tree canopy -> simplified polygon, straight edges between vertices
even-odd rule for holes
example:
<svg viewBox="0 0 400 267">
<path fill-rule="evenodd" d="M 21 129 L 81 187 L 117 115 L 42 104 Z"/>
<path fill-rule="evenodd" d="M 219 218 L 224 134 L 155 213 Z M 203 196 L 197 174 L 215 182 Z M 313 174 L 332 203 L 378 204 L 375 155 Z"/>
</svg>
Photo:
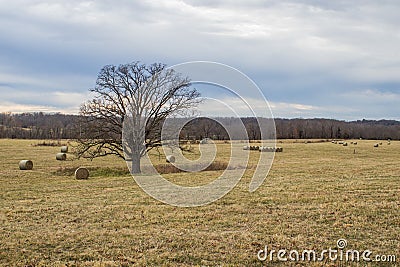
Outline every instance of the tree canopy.
<svg viewBox="0 0 400 267">
<path fill-rule="evenodd" d="M 81 109 L 80 135 L 78 141 L 77 153 L 79 157 L 95 158 L 110 155 L 115 155 L 123 159 L 127 159 L 127 147 L 129 152 L 128 158 L 133 161 L 132 166 L 134 172 L 140 172 L 140 158 L 149 150 L 160 143 L 160 125 L 169 116 L 183 112 L 197 105 L 200 100 L 198 91 L 190 86 L 190 81 L 188 77 L 183 77 L 172 69 L 167 69 L 165 64 L 157 63 L 147 65 L 134 62 L 117 66 L 111 65 L 104 66 L 99 73 L 96 82 L 96 86 L 90 90 L 94 98 L 82 104 Z M 129 140 L 130 144 L 124 145 L 122 141 L 122 132 L 127 119 L 131 128 Z"/>
</svg>

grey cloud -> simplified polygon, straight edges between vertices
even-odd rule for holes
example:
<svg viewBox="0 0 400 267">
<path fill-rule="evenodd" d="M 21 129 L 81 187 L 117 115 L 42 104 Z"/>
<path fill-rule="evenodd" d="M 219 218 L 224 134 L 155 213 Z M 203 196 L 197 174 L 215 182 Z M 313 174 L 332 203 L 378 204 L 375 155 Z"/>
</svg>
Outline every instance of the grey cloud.
<svg viewBox="0 0 400 267">
<path fill-rule="evenodd" d="M 271 100 L 283 103 L 293 103 L 314 106 L 334 106 L 337 111 L 341 105 L 345 113 L 319 108 L 320 115 L 344 117 L 353 100 L 340 96 L 349 91 L 376 90 L 383 92 L 400 92 L 400 55 L 398 51 L 400 36 L 398 32 L 400 5 L 394 1 L 377 2 L 373 1 L 242 1 L 166 1 L 158 2 L 132 1 L 76 1 L 14 1 L 0 7 L 0 33 L 3 37 L 0 46 L 0 83 L 11 84 L 16 88 L 41 92 L 59 91 L 83 93 L 94 84 L 97 72 L 104 64 L 116 64 L 139 60 L 149 63 L 157 61 L 173 64 L 191 60 L 209 60 L 230 64 L 252 77 Z M 392 115 L 397 107 L 390 101 L 386 109 L 376 104 L 376 113 Z M 359 103 L 357 116 L 373 116 Z M 6 77 L 22 77 L 23 82 Z M 8 99 L 13 100 L 13 94 L 9 93 Z"/>
</svg>

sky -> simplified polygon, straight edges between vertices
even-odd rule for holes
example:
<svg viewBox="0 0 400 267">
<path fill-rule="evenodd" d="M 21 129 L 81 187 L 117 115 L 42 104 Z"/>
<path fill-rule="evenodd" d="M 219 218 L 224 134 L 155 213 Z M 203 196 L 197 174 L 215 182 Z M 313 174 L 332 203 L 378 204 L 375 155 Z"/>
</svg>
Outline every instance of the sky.
<svg viewBox="0 0 400 267">
<path fill-rule="evenodd" d="M 116 65 L 136 61 L 144 63 L 162 62 L 169 66 L 190 61 L 206 61 L 219 62 L 240 70 L 255 82 L 267 99 L 275 117 L 294 118 L 330 118 L 344 120 L 371 119 L 400 119 L 400 11 L 400 1 L 322 1 L 318 0 L 282 1 L 185 0 L 151 1 L 110 0 L 86 1 L 0 0 L 0 112 L 59 112 L 77 114 L 81 103 L 92 98 L 87 89 L 94 87 L 97 75 L 103 66 L 109 64 Z M 208 110 L 220 115 L 221 107 L 208 105 Z M 221 97 L 228 103 L 236 103 L 227 95 Z"/>
</svg>

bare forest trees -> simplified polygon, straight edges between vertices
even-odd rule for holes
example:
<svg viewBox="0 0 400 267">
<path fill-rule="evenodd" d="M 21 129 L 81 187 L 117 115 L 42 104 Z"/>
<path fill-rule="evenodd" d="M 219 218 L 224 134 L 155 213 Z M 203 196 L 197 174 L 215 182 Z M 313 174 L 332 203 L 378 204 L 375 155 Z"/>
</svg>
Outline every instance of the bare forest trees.
<svg viewBox="0 0 400 267">
<path fill-rule="evenodd" d="M 277 134 L 277 138 L 286 139 L 356 139 L 360 138 L 367 139 L 385 139 L 400 140 L 400 122 L 391 120 L 363 120 L 347 122 L 329 119 L 283 119 L 279 118 L 275 120 Z M 31 113 L 12 114 L 3 112 L 5 113 L 0 113 L 0 138 L 41 139 L 77 139 L 84 138 L 86 129 L 85 122 L 88 121 L 81 116 L 61 114 Z M 181 133 L 179 138 L 191 140 L 195 139 L 200 140 L 207 137 L 217 140 L 227 140 L 229 137 L 223 127 L 216 122 L 206 118 L 197 118 L 185 125 Z M 241 118 L 247 130 L 250 140 L 258 140 L 260 132 L 257 128 L 257 121 L 253 118 Z"/>
<path fill-rule="evenodd" d="M 0 113 L 0 138 L 38 139 L 66 139 L 76 137 L 75 124 L 77 121 L 77 116 L 57 113 L 53 114 L 49 114 L 41 112 L 35 113 L 25 113 L 13 114 L 9 113 Z"/>
</svg>

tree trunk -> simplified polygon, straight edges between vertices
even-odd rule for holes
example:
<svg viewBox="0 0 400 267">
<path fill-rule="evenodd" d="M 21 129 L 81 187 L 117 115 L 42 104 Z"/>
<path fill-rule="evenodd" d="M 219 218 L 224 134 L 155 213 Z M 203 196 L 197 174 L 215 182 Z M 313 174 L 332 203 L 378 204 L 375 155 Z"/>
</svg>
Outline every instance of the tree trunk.
<svg viewBox="0 0 400 267">
<path fill-rule="evenodd" d="M 139 154 L 133 153 L 132 156 L 132 160 L 131 173 L 134 174 L 140 174 L 141 172 L 140 162 L 140 158 L 141 158 Z"/>
</svg>

